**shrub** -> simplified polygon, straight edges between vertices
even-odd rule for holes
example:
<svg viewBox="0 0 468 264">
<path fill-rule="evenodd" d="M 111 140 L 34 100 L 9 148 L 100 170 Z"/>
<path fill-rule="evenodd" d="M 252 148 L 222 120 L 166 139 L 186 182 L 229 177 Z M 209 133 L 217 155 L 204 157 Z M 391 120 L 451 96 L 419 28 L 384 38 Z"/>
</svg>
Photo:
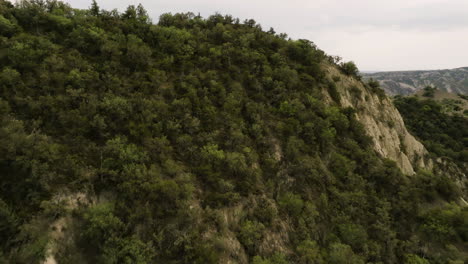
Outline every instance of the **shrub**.
<svg viewBox="0 0 468 264">
<path fill-rule="evenodd" d="M 349 76 L 351 76 L 355 77 L 360 80 L 362 78 L 359 76 L 359 72 L 358 68 L 354 62 L 350 61 L 349 62 L 345 62 L 340 64 L 340 68 L 343 73 Z"/>
<path fill-rule="evenodd" d="M 304 206 L 304 202 L 301 198 L 300 196 L 290 192 L 286 192 L 283 196 L 282 195 L 278 202 L 280 207 L 282 211 L 286 212 L 293 217 L 296 217 L 300 215 Z"/>
<path fill-rule="evenodd" d="M 255 252 L 257 247 L 263 236 L 263 232 L 265 228 L 264 225 L 256 221 L 253 221 L 247 220 L 241 224 L 240 229 L 238 235 L 239 240 L 246 248 L 250 254 L 254 253 Z"/>
<path fill-rule="evenodd" d="M 408 254 L 405 256 L 405 260 L 404 264 L 428 264 L 431 263 L 427 260 L 416 255 L 412 254 Z"/>
<path fill-rule="evenodd" d="M 330 246 L 329 253 L 329 263 L 332 264 L 364 264 L 364 262 L 361 257 L 355 254 L 349 245 L 339 243 L 335 243 Z"/>
<path fill-rule="evenodd" d="M 423 94 L 424 97 L 428 97 L 433 98 L 436 90 L 437 90 L 437 88 L 429 86 L 427 86 L 422 90 L 424 91 Z"/>
</svg>

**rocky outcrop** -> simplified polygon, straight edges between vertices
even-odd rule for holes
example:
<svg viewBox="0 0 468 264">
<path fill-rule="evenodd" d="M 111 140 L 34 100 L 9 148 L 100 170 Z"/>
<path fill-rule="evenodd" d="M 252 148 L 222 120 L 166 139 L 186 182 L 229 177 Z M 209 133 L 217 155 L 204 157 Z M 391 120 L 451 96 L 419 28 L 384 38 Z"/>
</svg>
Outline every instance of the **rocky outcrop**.
<svg viewBox="0 0 468 264">
<path fill-rule="evenodd" d="M 341 106 L 354 108 L 357 112 L 357 118 L 364 126 L 368 135 L 373 138 L 375 151 L 384 157 L 395 161 L 402 171 L 406 174 L 414 174 L 417 167 L 428 168 L 432 167 L 431 161 L 426 159 L 428 153 L 424 146 L 409 133 L 400 114 L 389 99 L 383 95 L 380 96 L 373 92 L 359 81 L 352 77 L 344 75 L 335 66 L 327 65 L 325 67 L 328 77 L 336 82 L 338 92 L 340 95 L 340 102 Z M 327 93 L 328 100 L 333 100 Z"/>
</svg>

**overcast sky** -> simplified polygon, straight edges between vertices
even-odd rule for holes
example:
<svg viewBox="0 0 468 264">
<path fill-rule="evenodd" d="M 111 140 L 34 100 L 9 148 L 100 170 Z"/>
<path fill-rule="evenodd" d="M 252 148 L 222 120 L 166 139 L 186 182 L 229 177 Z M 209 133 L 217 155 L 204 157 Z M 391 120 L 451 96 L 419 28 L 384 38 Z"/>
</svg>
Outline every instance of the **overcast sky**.
<svg viewBox="0 0 468 264">
<path fill-rule="evenodd" d="M 118 9 L 123 12 L 128 5 L 142 3 L 156 23 L 160 14 L 168 12 L 188 12 L 199 13 L 205 17 L 215 13 L 230 14 L 241 19 L 253 18 L 266 30 L 272 27 L 279 33 L 286 33 L 293 39 L 303 38 L 311 40 L 328 54 L 341 56 L 346 60 L 353 60 L 363 71 L 394 70 L 440 69 L 468 66 L 468 0 L 233 0 L 229 1 L 219 0 L 143 0 L 139 1 L 123 0 L 98 0 L 98 4 L 105 9 Z M 89 8 L 91 0 L 66 0 L 75 8 Z"/>
</svg>

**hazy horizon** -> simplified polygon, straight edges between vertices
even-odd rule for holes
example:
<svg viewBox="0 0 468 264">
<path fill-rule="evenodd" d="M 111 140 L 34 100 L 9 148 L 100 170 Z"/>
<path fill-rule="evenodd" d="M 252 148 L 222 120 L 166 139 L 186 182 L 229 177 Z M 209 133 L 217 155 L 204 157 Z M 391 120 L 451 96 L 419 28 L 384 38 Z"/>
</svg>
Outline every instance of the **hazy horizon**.
<svg viewBox="0 0 468 264">
<path fill-rule="evenodd" d="M 207 0 L 196 1 L 176 0 L 165 2 L 119 0 L 115 1 L 103 0 L 98 2 L 101 8 L 109 10 L 116 8 L 121 12 L 129 5 L 142 4 L 147 10 L 154 22 L 158 21 L 159 16 L 164 13 L 188 12 L 199 13 L 205 17 L 215 13 L 230 14 L 243 20 L 253 18 L 267 31 L 271 26 L 279 33 L 285 33 L 293 39 L 303 38 L 311 40 L 328 54 L 341 56 L 345 61 L 353 60 L 362 71 L 397 71 L 450 69 L 468 66 L 468 36 L 468 1 L 460 0 L 414 0 L 410 2 L 403 0 L 387 1 L 361 0 L 352 1 L 326 0 L 307 1 L 303 0 L 280 1 L 276 0 L 260 0 L 254 1 L 240 0 L 235 2 Z M 75 8 L 88 8 L 92 0 L 67 0 Z"/>
<path fill-rule="evenodd" d="M 359 69 L 360 72 L 365 73 L 370 73 L 389 72 L 401 72 L 420 71 L 433 71 L 450 70 L 462 68 L 468 68 L 468 64 L 467 62 L 467 66 L 463 66 L 451 68 L 430 69 L 418 69 L 404 70 L 406 69 L 398 70 L 363 70 Z"/>
</svg>

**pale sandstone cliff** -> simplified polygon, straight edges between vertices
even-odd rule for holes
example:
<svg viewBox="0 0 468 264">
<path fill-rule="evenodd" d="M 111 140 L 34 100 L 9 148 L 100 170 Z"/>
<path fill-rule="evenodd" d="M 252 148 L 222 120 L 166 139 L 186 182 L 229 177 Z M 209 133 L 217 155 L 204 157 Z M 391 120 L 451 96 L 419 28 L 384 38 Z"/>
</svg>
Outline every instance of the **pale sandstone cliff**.
<svg viewBox="0 0 468 264">
<path fill-rule="evenodd" d="M 403 119 L 398 111 L 387 97 L 380 97 L 372 92 L 359 81 L 354 78 L 342 74 L 337 67 L 330 65 L 325 65 L 328 77 L 332 80 L 336 81 L 337 90 L 340 95 L 340 102 L 341 106 L 354 108 L 357 112 L 357 118 L 364 126 L 368 135 L 372 137 L 375 149 L 381 156 L 395 161 L 402 171 L 406 174 L 414 174 L 416 167 L 431 169 L 433 163 L 426 157 L 428 153 L 424 146 L 409 133 L 406 128 Z M 328 100 L 332 100 L 328 94 L 326 94 Z"/>
</svg>

